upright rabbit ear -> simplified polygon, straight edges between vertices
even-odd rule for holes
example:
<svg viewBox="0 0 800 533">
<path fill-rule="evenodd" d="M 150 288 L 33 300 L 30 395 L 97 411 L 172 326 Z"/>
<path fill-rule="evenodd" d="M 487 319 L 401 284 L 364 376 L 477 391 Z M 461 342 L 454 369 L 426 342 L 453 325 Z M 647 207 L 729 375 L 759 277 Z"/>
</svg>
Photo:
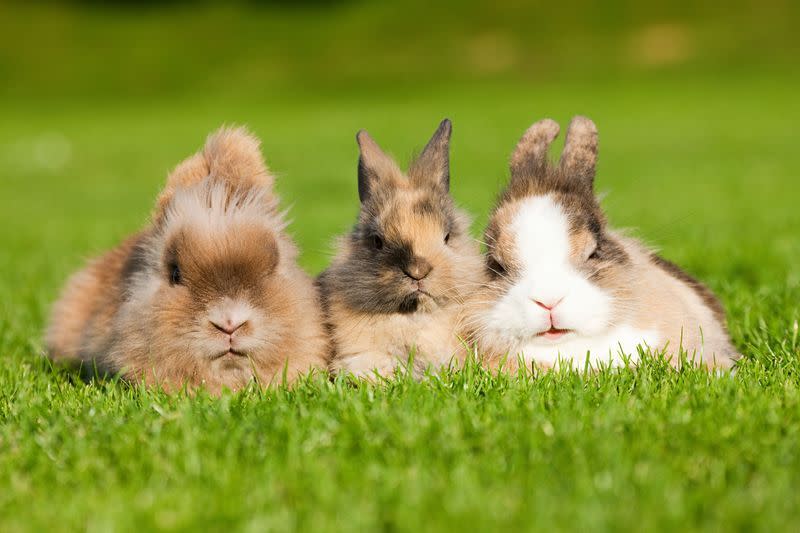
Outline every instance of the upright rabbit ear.
<svg viewBox="0 0 800 533">
<path fill-rule="evenodd" d="M 572 180 L 582 180 L 588 187 L 590 191 L 592 189 L 596 168 L 598 141 L 598 133 L 595 124 L 588 118 L 581 116 L 575 116 L 571 121 L 568 129 L 564 148 L 559 165 L 563 175 L 567 176 Z"/>
<path fill-rule="evenodd" d="M 524 179 L 538 176 L 546 169 L 548 150 L 550 145 L 557 136 L 560 130 L 559 125 L 551 119 L 542 119 L 528 128 L 518 143 L 511 157 L 510 165 L 512 182 L 519 179 Z"/>
<path fill-rule="evenodd" d="M 449 193 L 450 172 L 449 165 L 449 146 L 452 130 L 452 125 L 450 119 L 443 119 L 436 131 L 421 153 L 411 165 L 409 171 L 409 176 L 412 183 L 417 186 L 431 185 Z"/>
<path fill-rule="evenodd" d="M 381 182 L 395 182 L 402 177 L 402 173 L 392 158 L 385 154 L 365 130 L 360 130 L 356 136 L 360 151 L 358 167 L 358 185 L 359 199 L 363 203 L 373 194 Z"/>
</svg>

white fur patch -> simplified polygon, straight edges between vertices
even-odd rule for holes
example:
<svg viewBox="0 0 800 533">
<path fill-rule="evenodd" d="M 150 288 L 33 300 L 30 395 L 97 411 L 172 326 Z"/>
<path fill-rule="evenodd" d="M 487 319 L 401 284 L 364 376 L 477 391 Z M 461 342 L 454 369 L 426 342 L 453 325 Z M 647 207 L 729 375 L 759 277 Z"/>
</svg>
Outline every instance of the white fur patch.
<svg viewBox="0 0 800 533">
<path fill-rule="evenodd" d="M 637 347 L 641 345 L 644 349 L 651 348 L 660 348 L 658 336 L 655 332 L 635 329 L 629 326 L 620 326 L 612 329 L 601 335 L 589 337 L 580 337 L 573 333 L 567 335 L 558 342 L 548 345 L 533 342 L 523 345 L 517 353 L 509 353 L 509 357 L 520 356 L 528 363 L 533 362 L 551 367 L 563 365 L 577 369 L 582 369 L 588 358 L 588 362 L 594 369 L 601 365 L 620 366 L 624 364 L 627 358 L 631 363 L 636 363 L 639 359 Z"/>
<path fill-rule="evenodd" d="M 513 220 L 510 229 L 515 238 L 515 250 L 522 265 L 529 272 L 549 272 L 556 274 L 563 269 L 569 258 L 569 225 L 567 217 L 560 207 L 548 196 L 532 197 L 524 203 Z"/>
</svg>

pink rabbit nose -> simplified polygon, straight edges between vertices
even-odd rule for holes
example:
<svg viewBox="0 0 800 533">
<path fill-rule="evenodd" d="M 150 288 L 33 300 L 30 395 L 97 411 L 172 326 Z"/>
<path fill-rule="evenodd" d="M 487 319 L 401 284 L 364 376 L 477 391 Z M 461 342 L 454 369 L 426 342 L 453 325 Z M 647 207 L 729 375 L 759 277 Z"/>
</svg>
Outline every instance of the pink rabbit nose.
<svg viewBox="0 0 800 533">
<path fill-rule="evenodd" d="M 219 330 L 230 335 L 231 335 L 245 324 L 248 321 L 244 320 L 235 321 L 229 318 L 223 320 L 215 321 L 212 320 L 211 323 Z"/>
<path fill-rule="evenodd" d="M 546 303 L 541 301 L 534 298 L 533 301 L 539 306 L 549 311 L 550 311 L 558 305 L 564 299 L 562 298 L 558 298 L 560 299 L 553 301 L 555 302 L 550 301 Z"/>
</svg>

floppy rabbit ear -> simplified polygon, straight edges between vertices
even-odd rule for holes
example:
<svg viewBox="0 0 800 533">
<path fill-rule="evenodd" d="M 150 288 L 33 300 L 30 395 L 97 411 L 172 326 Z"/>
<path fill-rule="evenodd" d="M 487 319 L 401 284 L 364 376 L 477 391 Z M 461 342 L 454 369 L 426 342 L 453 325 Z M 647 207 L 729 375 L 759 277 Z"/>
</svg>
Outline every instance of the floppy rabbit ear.
<svg viewBox="0 0 800 533">
<path fill-rule="evenodd" d="M 571 121 L 568 129 L 564 147 L 559 165 L 563 174 L 573 180 L 581 180 L 592 190 L 596 169 L 598 138 L 598 133 L 595 124 L 588 118 L 581 116 L 575 116 Z"/>
<path fill-rule="evenodd" d="M 449 192 L 450 173 L 449 164 L 449 146 L 452 130 L 452 125 L 450 119 L 443 119 L 436 131 L 421 153 L 411 165 L 409 171 L 409 176 L 412 183 L 417 186 L 431 184 L 445 192 Z"/>
<path fill-rule="evenodd" d="M 360 202 L 364 203 L 376 189 L 381 182 L 391 182 L 402 178 L 402 173 L 392 158 L 385 154 L 365 130 L 360 130 L 356 136 L 360 152 L 358 166 L 358 189 Z"/>
<path fill-rule="evenodd" d="M 560 129 L 558 124 L 551 119 L 542 119 L 528 128 L 519 141 L 511 157 L 510 165 L 512 180 L 539 175 L 547 167 L 547 158 L 549 146 L 558 135 Z"/>
</svg>

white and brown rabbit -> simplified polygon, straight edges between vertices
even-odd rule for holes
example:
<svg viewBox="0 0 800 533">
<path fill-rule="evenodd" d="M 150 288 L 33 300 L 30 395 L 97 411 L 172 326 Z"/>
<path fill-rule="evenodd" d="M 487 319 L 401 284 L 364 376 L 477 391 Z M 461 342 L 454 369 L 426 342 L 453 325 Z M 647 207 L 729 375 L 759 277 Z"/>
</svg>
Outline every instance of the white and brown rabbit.
<svg viewBox="0 0 800 533">
<path fill-rule="evenodd" d="M 469 218 L 456 208 L 449 192 L 449 144 L 452 123 L 445 119 L 405 175 L 363 130 L 356 135 L 359 146 L 358 186 L 361 208 L 357 223 L 351 233 L 340 240 L 338 253 L 330 267 L 318 277 L 334 347 L 332 370 L 362 377 L 389 376 L 413 354 L 415 375 L 428 367 L 436 368 L 462 362 L 467 352 L 458 331 L 463 301 L 480 280 L 482 261 L 477 243 L 469 236 Z"/>
<path fill-rule="evenodd" d="M 505 360 L 512 369 L 518 361 L 545 367 L 564 364 L 582 368 L 588 357 L 591 364 L 621 365 L 629 355 L 635 363 L 639 346 L 657 351 L 665 350 L 672 364 L 680 364 L 679 349 L 685 349 L 689 358 L 709 367 L 731 367 L 736 357 L 726 329 L 724 308 L 708 288 L 634 239 L 609 229 L 593 190 L 597 149 L 597 131 L 593 122 L 583 117 L 574 117 L 569 127 L 562 156 L 558 165 L 548 162 L 547 151 L 560 129 L 552 119 L 537 122 L 526 131 L 511 157 L 511 179 L 493 212 L 485 234 L 487 246 L 487 284 L 474 296 L 466 321 L 479 350 L 493 367 Z"/>
<path fill-rule="evenodd" d="M 160 196 L 150 225 L 73 275 L 55 304 L 45 342 L 52 359 L 96 364 L 101 370 L 169 389 L 202 386 L 215 393 L 224 388 L 237 389 L 254 380 L 264 385 L 292 380 L 302 373 L 326 366 L 328 345 L 317 292 L 313 282 L 296 264 L 297 249 L 285 230 L 286 223 L 272 189 L 273 179 L 261 157 L 258 141 L 243 129 L 222 129 L 210 136 L 203 150 L 180 164 L 170 175 L 165 189 Z"/>
</svg>

